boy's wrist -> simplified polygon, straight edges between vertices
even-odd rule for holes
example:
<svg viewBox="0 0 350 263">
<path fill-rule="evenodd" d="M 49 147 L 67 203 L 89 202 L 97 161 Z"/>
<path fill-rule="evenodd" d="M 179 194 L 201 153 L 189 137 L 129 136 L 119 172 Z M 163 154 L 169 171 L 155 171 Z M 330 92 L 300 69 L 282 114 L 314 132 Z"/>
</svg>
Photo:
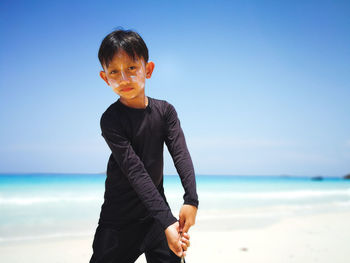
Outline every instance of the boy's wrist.
<svg viewBox="0 0 350 263">
<path fill-rule="evenodd" d="M 183 204 L 186 205 L 191 205 L 197 208 L 198 208 L 199 202 L 198 200 L 185 200 Z"/>
</svg>

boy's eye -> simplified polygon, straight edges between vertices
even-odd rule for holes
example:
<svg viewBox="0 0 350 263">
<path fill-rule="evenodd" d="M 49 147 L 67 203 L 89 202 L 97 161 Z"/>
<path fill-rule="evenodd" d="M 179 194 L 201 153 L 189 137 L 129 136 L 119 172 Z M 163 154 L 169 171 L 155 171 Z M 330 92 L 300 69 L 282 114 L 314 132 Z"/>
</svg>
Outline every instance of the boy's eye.
<svg viewBox="0 0 350 263">
<path fill-rule="evenodd" d="M 118 72 L 116 70 L 112 70 L 110 73 L 110 74 L 114 74 Z"/>
<path fill-rule="evenodd" d="M 129 70 L 135 70 L 137 68 L 135 66 L 131 66 L 130 65 Z"/>
</svg>

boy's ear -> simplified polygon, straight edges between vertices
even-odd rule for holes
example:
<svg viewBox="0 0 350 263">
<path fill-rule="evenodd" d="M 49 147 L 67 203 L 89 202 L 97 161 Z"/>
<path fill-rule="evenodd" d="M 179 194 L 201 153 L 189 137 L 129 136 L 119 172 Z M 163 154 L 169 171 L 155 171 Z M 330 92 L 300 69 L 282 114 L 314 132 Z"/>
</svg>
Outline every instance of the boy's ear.
<svg viewBox="0 0 350 263">
<path fill-rule="evenodd" d="M 153 72 L 155 66 L 154 62 L 151 61 L 147 63 L 146 66 L 146 77 L 147 79 L 151 78 L 151 76 Z"/>
<path fill-rule="evenodd" d="M 100 77 L 106 82 L 108 86 L 110 85 L 106 76 L 106 75 L 105 71 L 100 71 Z"/>
</svg>

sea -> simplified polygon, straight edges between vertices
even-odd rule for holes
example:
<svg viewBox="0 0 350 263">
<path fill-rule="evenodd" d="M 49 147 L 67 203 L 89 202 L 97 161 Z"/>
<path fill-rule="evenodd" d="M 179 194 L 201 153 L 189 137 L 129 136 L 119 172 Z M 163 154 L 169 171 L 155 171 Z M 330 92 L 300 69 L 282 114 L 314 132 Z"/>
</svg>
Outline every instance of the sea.
<svg viewBox="0 0 350 263">
<path fill-rule="evenodd" d="M 206 231 L 225 231 L 266 226 L 290 217 L 339 212 L 350 211 L 350 180 L 327 177 L 319 178 L 288 176 L 247 176 L 197 175 L 197 189 L 199 197 L 199 207 L 195 229 Z M 34 173 L 30 174 L 0 174 L 0 243 L 16 242 L 60 238 L 89 237 L 94 235 L 103 201 L 105 174 L 53 174 Z M 174 175 L 165 175 L 164 180 L 165 193 L 174 215 L 177 216 L 182 205 L 184 192 L 179 177 Z"/>
</svg>

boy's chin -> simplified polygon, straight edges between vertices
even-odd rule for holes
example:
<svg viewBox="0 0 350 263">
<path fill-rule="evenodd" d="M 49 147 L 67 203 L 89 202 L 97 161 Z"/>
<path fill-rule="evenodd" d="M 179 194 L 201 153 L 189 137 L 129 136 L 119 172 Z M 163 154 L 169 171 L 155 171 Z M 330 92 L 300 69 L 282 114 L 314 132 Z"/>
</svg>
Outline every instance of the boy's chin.
<svg viewBox="0 0 350 263">
<path fill-rule="evenodd" d="M 134 90 L 133 90 L 129 92 L 118 92 L 114 91 L 119 97 L 125 100 L 132 100 L 137 98 L 138 97 L 142 96 L 142 93 L 145 97 L 145 94 L 141 92 L 137 92 Z"/>
<path fill-rule="evenodd" d="M 134 94 L 128 94 L 118 93 L 120 94 L 116 93 L 121 99 L 126 100 L 132 100 L 136 98 L 138 96 Z"/>
</svg>

